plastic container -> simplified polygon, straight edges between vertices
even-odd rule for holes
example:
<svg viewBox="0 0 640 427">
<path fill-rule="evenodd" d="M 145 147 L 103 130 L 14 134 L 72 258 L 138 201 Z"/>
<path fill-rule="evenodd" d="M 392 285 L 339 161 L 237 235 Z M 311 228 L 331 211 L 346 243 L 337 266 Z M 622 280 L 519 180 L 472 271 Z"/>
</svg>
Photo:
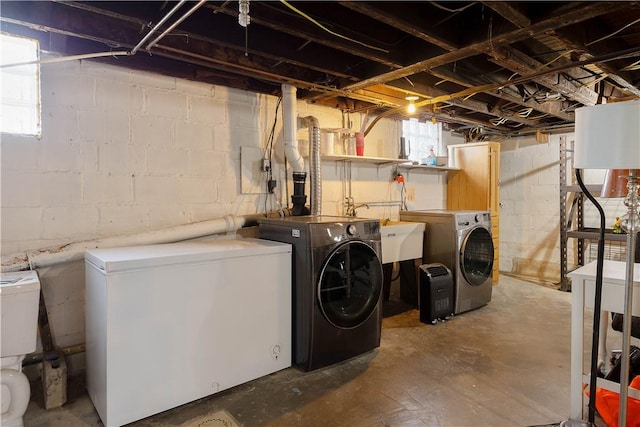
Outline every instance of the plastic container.
<svg viewBox="0 0 640 427">
<path fill-rule="evenodd" d="M 333 133 L 322 133 L 321 135 L 322 147 L 322 154 L 325 155 L 333 155 L 334 153 L 334 138 L 335 134 Z"/>
<path fill-rule="evenodd" d="M 349 136 L 347 141 L 346 152 L 347 155 L 356 155 L 356 140 L 355 136 Z"/>
<path fill-rule="evenodd" d="M 364 138 L 364 133 L 362 132 L 356 132 L 355 137 L 356 151 L 356 155 L 359 156 L 363 156 L 364 154 L 364 147 L 365 143 Z"/>
</svg>

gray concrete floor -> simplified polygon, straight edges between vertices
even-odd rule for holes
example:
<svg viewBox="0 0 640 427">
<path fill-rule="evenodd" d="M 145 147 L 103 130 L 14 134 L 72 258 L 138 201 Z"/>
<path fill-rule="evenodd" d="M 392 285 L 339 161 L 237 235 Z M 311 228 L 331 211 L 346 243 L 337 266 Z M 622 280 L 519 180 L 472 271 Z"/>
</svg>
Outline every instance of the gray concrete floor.
<svg viewBox="0 0 640 427">
<path fill-rule="evenodd" d="M 294 368 L 287 369 L 137 422 L 131 426 L 156 427 L 180 425 L 198 416 L 225 410 L 244 426 L 526 426 L 556 424 L 565 419 L 569 410 L 570 331 L 570 294 L 508 276 L 502 276 L 498 285 L 494 286 L 492 300 L 487 306 L 455 317 L 446 322 L 430 325 L 419 322 L 418 310 L 403 311 L 396 292 L 392 290 L 392 299 L 385 308 L 386 312 L 399 311 L 395 314 L 384 318 L 381 347 L 357 358 L 320 370 L 306 373 Z M 26 427 L 61 426 L 98 426 L 102 424 L 85 391 L 83 376 L 70 378 L 67 403 L 61 408 L 45 411 L 43 407 L 37 383 L 33 385 L 32 399 L 24 419 Z"/>
</svg>

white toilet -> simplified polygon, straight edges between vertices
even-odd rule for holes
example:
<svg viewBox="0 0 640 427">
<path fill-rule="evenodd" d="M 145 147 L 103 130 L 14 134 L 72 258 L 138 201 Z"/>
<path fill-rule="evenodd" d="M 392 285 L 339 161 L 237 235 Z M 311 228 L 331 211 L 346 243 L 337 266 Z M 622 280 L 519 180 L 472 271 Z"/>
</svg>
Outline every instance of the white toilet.
<svg viewBox="0 0 640 427">
<path fill-rule="evenodd" d="M 0 426 L 5 427 L 23 427 L 23 416 L 27 408 L 30 398 L 30 386 L 27 378 L 22 371 L 22 361 L 25 355 L 34 352 L 36 348 L 39 304 L 40 284 L 36 271 L 20 271 L 22 272 L 3 273 L 0 277 L 0 361 L 1 405 Z"/>
</svg>

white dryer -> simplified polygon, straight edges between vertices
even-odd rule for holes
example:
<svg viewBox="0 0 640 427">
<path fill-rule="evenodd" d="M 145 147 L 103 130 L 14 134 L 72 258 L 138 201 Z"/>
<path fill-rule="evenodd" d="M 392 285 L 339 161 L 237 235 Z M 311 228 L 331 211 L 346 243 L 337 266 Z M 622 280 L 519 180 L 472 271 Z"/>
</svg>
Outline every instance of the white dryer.
<svg viewBox="0 0 640 427">
<path fill-rule="evenodd" d="M 404 211 L 400 213 L 400 221 L 425 222 L 425 236 L 423 246 L 423 263 L 441 263 L 451 269 L 455 283 L 455 302 L 454 313 L 457 314 L 483 306 L 490 302 L 492 294 L 492 273 L 494 254 L 494 248 L 491 233 L 490 211 L 423 210 L 425 211 Z"/>
</svg>

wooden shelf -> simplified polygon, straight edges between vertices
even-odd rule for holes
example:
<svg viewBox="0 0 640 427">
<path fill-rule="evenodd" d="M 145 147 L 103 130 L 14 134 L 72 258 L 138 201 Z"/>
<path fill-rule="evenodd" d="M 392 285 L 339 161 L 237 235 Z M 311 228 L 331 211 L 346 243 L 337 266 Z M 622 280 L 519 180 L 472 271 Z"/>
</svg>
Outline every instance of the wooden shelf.
<svg viewBox="0 0 640 427">
<path fill-rule="evenodd" d="M 399 164 L 408 162 L 406 159 L 395 159 L 376 157 L 361 156 L 345 155 L 324 155 L 321 160 L 330 161 L 345 161 L 361 163 L 367 163 L 379 165 L 386 164 Z"/>
<path fill-rule="evenodd" d="M 404 163 L 397 166 L 400 168 L 413 170 L 416 169 L 424 171 L 431 171 L 435 172 L 448 171 L 458 171 L 461 169 L 452 167 L 444 166 L 435 166 L 419 165 Z"/>
<path fill-rule="evenodd" d="M 396 159 L 377 157 L 345 155 L 323 155 L 321 160 L 330 161 L 345 161 L 360 163 L 366 163 L 379 165 L 390 164 L 396 164 L 399 168 L 432 172 L 454 171 L 458 171 L 461 169 L 444 166 L 431 166 L 414 164 L 405 159 Z"/>
</svg>

